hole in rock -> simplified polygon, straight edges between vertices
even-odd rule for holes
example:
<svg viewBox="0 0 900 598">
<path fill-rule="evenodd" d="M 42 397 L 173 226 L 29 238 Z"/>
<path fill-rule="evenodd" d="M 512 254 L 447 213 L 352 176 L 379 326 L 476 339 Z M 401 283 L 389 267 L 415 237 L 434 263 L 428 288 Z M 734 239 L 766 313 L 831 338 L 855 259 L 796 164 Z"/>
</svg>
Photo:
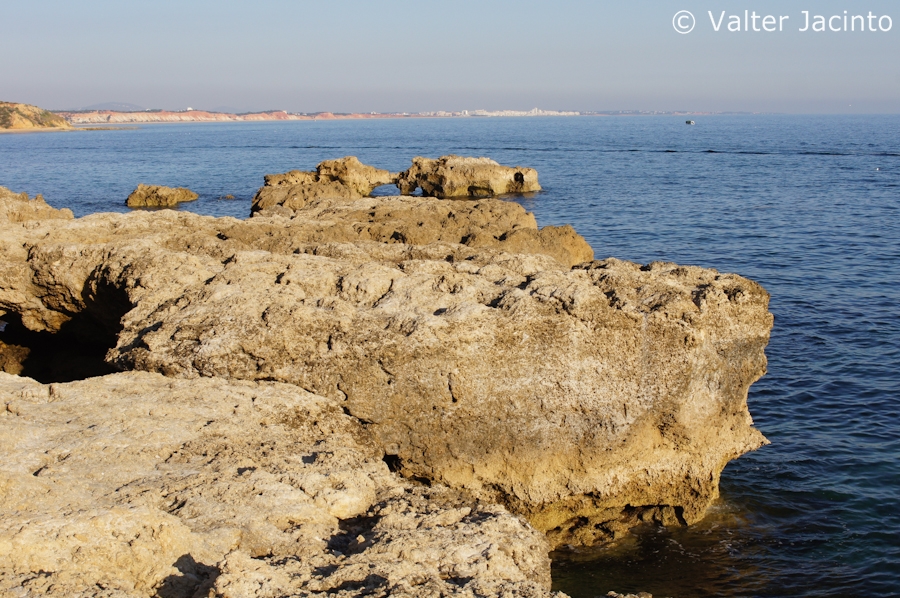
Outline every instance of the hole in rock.
<svg viewBox="0 0 900 598">
<path fill-rule="evenodd" d="M 402 468 L 402 461 L 399 456 L 395 455 L 391 455 L 385 454 L 383 461 L 388 465 L 390 472 L 399 472 Z"/>
<path fill-rule="evenodd" d="M 400 194 L 399 190 L 396 184 L 392 183 L 376 186 L 369 195 L 372 197 L 391 197 L 396 196 Z"/>
<path fill-rule="evenodd" d="M 41 383 L 67 382 L 105 375 L 119 370 L 104 360 L 107 351 L 116 346 L 118 335 L 122 329 L 121 318 L 133 307 L 124 291 L 110 286 L 102 286 L 91 296 L 85 298 L 85 309 L 75 315 L 56 332 L 36 332 L 24 327 L 20 315 L 12 313 L 3 314 L 0 321 L 0 371 L 32 378 Z"/>
</svg>

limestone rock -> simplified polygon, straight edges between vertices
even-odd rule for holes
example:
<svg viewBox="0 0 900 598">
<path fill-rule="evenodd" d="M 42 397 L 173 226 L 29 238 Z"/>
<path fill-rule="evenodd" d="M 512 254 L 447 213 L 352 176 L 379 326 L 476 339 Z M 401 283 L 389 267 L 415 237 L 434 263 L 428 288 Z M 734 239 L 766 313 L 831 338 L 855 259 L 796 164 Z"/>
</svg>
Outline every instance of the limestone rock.
<svg viewBox="0 0 900 598">
<path fill-rule="evenodd" d="M 327 160 L 320 163 L 317 168 L 318 181 L 336 181 L 352 189 L 354 193 L 361 197 L 368 196 L 376 187 L 395 183 L 397 175 L 384 170 L 363 164 L 354 156 L 349 156 L 339 159 Z"/>
<path fill-rule="evenodd" d="M 53 219 L 71 220 L 74 216 L 72 211 L 68 208 L 60 209 L 53 208 L 46 203 L 42 196 L 38 195 L 31 200 L 26 193 L 15 193 L 4 187 L 0 187 L 0 223 L 23 223 L 42 220 Z"/>
<path fill-rule="evenodd" d="M 162 186 L 139 184 L 137 188 L 129 195 L 126 201 L 126 205 L 133 208 L 142 207 L 172 207 L 182 202 L 194 201 L 200 196 L 196 193 L 186 188 L 174 188 Z"/>
<path fill-rule="evenodd" d="M 458 262 L 411 260 L 396 264 L 354 263 L 318 255 L 276 256 L 258 252 L 239 254 L 215 276 L 174 296 L 151 313 L 125 319 L 118 347 L 108 355 L 120 368 L 156 371 L 172 376 L 280 380 L 344 401 L 348 412 L 364 421 L 386 452 L 397 457 L 406 475 L 431 479 L 510 506 L 558 543 L 590 543 L 609 538 L 644 520 L 673 524 L 697 522 L 717 495 L 718 476 L 726 462 L 765 443 L 745 409 L 748 386 L 766 370 L 763 352 L 771 325 L 766 293 L 751 281 L 702 269 L 660 264 L 647 268 L 616 261 L 595 262 L 571 272 L 531 270 L 523 263 L 491 257 Z"/>
<path fill-rule="evenodd" d="M 287 173 L 275 175 L 266 175 L 265 184 L 254 197 L 251 212 L 256 213 L 279 206 L 292 210 L 302 209 L 314 201 L 323 199 L 352 200 L 367 196 L 378 186 L 395 183 L 397 175 L 363 164 L 355 156 L 349 156 L 339 159 L 322 161 L 315 172 L 293 170 Z"/>
<path fill-rule="evenodd" d="M 537 172 L 531 168 L 501 166 L 497 162 L 485 157 L 478 158 L 449 155 L 435 160 L 421 157 L 414 158 L 411 168 L 399 174 L 397 185 L 403 195 L 412 195 L 417 188 L 421 188 L 423 195 L 441 198 L 462 197 L 484 197 L 515 193 L 540 191 Z"/>
<path fill-rule="evenodd" d="M 173 377 L 285 382 L 329 398 L 360 422 L 375 444 L 404 475 L 431 480 L 504 505 L 549 535 L 552 544 L 601 542 L 644 520 L 676 525 L 696 521 L 717 494 L 718 476 L 727 461 L 766 442 L 753 426 L 746 404 L 748 386 L 765 372 L 764 349 L 772 323 L 766 290 L 745 278 L 700 268 L 657 263 L 644 266 L 614 260 L 590 261 L 569 269 L 534 248 L 536 227 L 526 227 L 513 210 L 488 217 L 499 203 L 472 202 L 465 218 L 497 219 L 497 248 L 464 245 L 442 237 L 416 245 L 410 218 L 407 242 L 383 242 L 393 209 L 420 214 L 446 202 L 449 211 L 433 210 L 433 223 L 450 221 L 454 202 L 416 198 L 398 200 L 380 217 L 377 198 L 355 204 L 325 203 L 310 205 L 290 220 L 276 215 L 242 221 L 176 212 L 96 215 L 72 221 L 45 220 L 32 229 L 6 223 L 1 238 L 10 239 L 10 256 L 0 275 L 0 310 L 16 315 L 28 330 L 75 334 L 114 346 L 106 358 L 119 368 L 153 371 Z M 517 242 L 535 253 L 506 253 L 503 243 Z"/>
<path fill-rule="evenodd" d="M 16 375 L 21 374 L 24 368 L 23 364 L 30 353 L 30 349 L 24 346 L 8 344 L 0 340 L 0 372 Z M 4 327 L 6 323 L 1 323 L 0 327 Z"/>
<path fill-rule="evenodd" d="M 514 253 L 549 255 L 567 267 L 592 260 L 593 252 L 588 243 L 569 226 L 538 228 L 533 215 L 517 203 L 491 199 L 472 201 L 437 201 L 431 198 L 411 197 L 379 197 L 354 200 L 304 200 L 302 207 L 283 215 L 292 219 L 289 223 L 280 218 L 266 222 L 257 216 L 248 223 L 241 223 L 222 233 L 229 239 L 240 238 L 256 247 L 290 253 L 308 243 L 370 241 L 424 245 L 432 243 L 457 243 L 479 248 L 492 248 Z M 291 243 L 290 251 L 283 243 Z M 285 206 L 300 205 L 287 202 Z"/>
<path fill-rule="evenodd" d="M 0 594 L 7 596 L 201 596 L 243 597 L 280 595 L 357 596 L 360 588 L 370 588 L 373 595 L 470 596 L 476 586 L 485 595 L 550 598 L 548 544 L 543 536 L 501 507 L 482 504 L 443 487 L 425 488 L 390 473 L 372 436 L 358 420 L 343 413 L 339 403 L 284 384 L 172 379 L 134 371 L 69 384 L 41 385 L 29 379 L 0 374 L 0 447 L 5 457 L 0 465 Z"/>
</svg>

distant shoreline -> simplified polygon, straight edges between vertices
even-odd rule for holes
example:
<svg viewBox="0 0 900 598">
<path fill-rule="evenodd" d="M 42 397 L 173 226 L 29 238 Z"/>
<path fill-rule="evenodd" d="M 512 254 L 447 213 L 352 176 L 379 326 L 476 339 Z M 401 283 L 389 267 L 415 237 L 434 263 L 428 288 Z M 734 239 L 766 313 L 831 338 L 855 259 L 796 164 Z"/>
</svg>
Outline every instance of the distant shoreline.
<svg viewBox="0 0 900 598">
<path fill-rule="evenodd" d="M 390 113 L 334 113 L 330 112 L 310 113 L 292 113 L 285 111 L 272 111 L 236 114 L 196 110 L 174 111 L 142 111 L 122 112 L 109 110 L 89 111 L 60 111 L 54 113 L 65 118 L 71 125 L 105 124 L 140 124 L 194 122 L 254 122 L 299 121 L 365 120 L 380 119 L 439 118 L 485 118 L 563 116 L 567 117 L 584 116 L 686 116 L 712 115 L 717 113 L 683 112 L 649 112 L 631 111 L 609 112 L 565 112 L 534 109 L 530 111 L 486 111 L 482 110 L 450 112 Z"/>
</svg>

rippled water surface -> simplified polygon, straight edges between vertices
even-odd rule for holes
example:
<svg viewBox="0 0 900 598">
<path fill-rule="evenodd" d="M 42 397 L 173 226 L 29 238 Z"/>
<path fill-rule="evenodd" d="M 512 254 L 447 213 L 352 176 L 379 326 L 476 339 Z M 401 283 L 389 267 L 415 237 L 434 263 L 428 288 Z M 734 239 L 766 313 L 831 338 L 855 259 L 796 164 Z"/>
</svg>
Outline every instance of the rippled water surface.
<svg viewBox="0 0 900 598">
<path fill-rule="evenodd" d="M 576 598 L 605 595 L 606 591 L 648 591 L 657 596 L 900 596 L 900 165 L 900 117 L 715 116 L 699 118 L 692 128 L 676 117 L 481 119 L 153 125 L 130 130 L 0 136 L 0 186 L 44 195 L 53 206 L 72 208 L 78 216 L 97 211 L 126 211 L 123 200 L 139 182 L 191 187 L 202 198 L 181 208 L 206 214 L 245 217 L 264 173 L 313 168 L 320 160 L 354 154 L 367 163 L 394 170 L 405 169 L 414 155 L 487 155 L 503 163 L 537 167 L 545 192 L 520 200 L 543 224 L 572 223 L 594 247 L 598 258 L 612 256 L 642 262 L 664 260 L 731 270 L 759 281 L 771 292 L 775 326 L 769 349 L 769 374 L 751 388 L 749 401 L 756 423 L 773 444 L 728 465 L 722 477 L 722 500 L 702 523 L 687 529 L 643 529 L 611 548 L 555 553 L 554 585 Z"/>
</svg>

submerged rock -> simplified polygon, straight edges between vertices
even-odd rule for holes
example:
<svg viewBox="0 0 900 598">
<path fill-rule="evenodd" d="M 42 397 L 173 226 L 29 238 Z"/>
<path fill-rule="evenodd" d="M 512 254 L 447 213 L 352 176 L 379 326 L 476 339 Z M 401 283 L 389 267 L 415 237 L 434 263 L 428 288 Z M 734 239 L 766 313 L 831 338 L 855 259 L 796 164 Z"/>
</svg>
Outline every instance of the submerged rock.
<svg viewBox="0 0 900 598">
<path fill-rule="evenodd" d="M 139 184 L 137 188 L 129 195 L 126 201 L 126 205 L 133 208 L 142 207 L 171 207 L 183 202 L 193 201 L 198 199 L 199 195 L 191 190 L 184 188 L 174 188 L 162 186 Z"/>
<path fill-rule="evenodd" d="M 486 197 L 507 194 L 540 191 L 537 172 L 531 168 L 501 166 L 497 162 L 485 157 L 478 158 L 449 155 L 435 160 L 421 157 L 414 158 L 411 168 L 399 175 L 397 185 L 403 195 L 412 195 L 417 188 L 421 188 L 423 195 L 440 198 L 463 197 Z"/>
</svg>

